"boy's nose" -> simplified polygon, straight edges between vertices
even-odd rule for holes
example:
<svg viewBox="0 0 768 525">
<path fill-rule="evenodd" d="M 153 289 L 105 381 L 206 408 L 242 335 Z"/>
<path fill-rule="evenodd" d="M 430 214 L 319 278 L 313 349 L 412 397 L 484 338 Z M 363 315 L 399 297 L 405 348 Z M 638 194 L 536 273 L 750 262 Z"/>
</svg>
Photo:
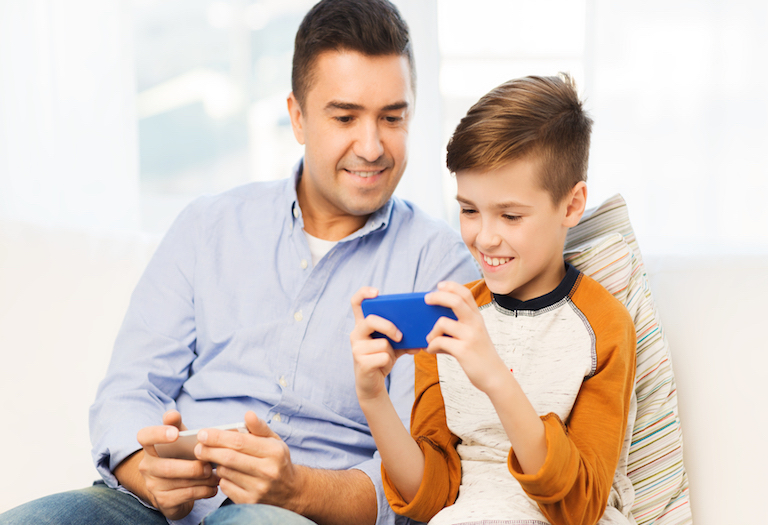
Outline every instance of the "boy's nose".
<svg viewBox="0 0 768 525">
<path fill-rule="evenodd" d="M 501 237 L 490 224 L 483 224 L 481 227 L 476 239 L 478 247 L 483 248 L 490 248 L 498 246 L 501 242 Z"/>
</svg>

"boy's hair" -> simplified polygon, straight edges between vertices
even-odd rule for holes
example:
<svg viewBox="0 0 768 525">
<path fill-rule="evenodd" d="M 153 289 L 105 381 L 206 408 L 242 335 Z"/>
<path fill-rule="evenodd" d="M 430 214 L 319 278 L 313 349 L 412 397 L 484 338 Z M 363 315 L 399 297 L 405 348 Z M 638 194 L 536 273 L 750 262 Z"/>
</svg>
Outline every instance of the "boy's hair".
<svg viewBox="0 0 768 525">
<path fill-rule="evenodd" d="M 415 93 L 415 69 L 408 27 L 395 6 L 386 0 L 321 0 L 305 16 L 296 34 L 292 70 L 292 90 L 299 104 L 303 106 L 313 80 L 312 75 L 315 61 L 321 53 L 331 50 L 340 51 L 344 50 L 355 51 L 368 56 L 399 55 L 408 58 L 412 88 Z"/>
<path fill-rule="evenodd" d="M 560 76 L 546 77 L 530 76 L 509 81 L 494 89 L 479 100 L 459 123 L 447 147 L 447 167 L 453 173 L 462 170 L 494 170 L 511 161 L 530 155 L 536 155 L 542 160 L 541 187 L 550 193 L 554 203 L 558 204 L 579 181 L 586 181 L 592 120 L 583 108 L 573 81 L 569 75 L 561 73 Z"/>
</svg>

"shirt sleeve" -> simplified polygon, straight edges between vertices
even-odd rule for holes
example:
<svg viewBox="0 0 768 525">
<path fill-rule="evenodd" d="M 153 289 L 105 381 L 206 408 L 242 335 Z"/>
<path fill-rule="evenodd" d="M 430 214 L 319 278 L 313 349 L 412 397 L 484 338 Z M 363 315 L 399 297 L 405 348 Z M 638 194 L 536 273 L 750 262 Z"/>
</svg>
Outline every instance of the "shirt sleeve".
<svg viewBox="0 0 768 525">
<path fill-rule="evenodd" d="M 407 505 L 389 480 L 382 465 L 376 480 L 373 476 L 374 484 L 378 481 L 377 492 L 387 497 L 379 497 L 379 507 L 392 507 L 396 513 L 416 520 L 426 522 L 445 506 L 455 501 L 460 483 L 460 463 L 455 447 L 458 439 L 450 433 L 447 427 L 442 396 L 439 385 L 436 360 L 423 352 L 416 355 L 408 370 L 397 370 L 402 361 L 410 361 L 412 356 L 402 356 L 391 373 L 390 395 L 396 410 L 407 427 L 410 419 L 410 430 L 425 455 L 425 476 L 414 501 Z M 425 252 L 414 282 L 414 291 L 434 290 L 439 282 L 449 280 L 461 283 L 476 281 L 479 277 L 479 268 L 457 233 L 446 231 L 424 245 Z M 448 472 L 455 478 L 440 489 L 440 496 L 436 496 L 437 482 L 444 483 Z"/>
<path fill-rule="evenodd" d="M 444 507 L 450 505 L 456 500 L 461 478 L 461 464 L 456 448 L 458 439 L 447 427 L 444 403 L 440 388 L 436 357 L 421 351 L 414 357 L 415 369 L 415 400 L 411 416 L 411 433 L 425 456 L 424 475 L 416 495 L 411 502 L 406 503 L 387 475 L 386 470 L 382 465 L 382 474 L 386 496 L 395 512 L 418 521 L 427 522 Z"/>
<path fill-rule="evenodd" d="M 634 325 L 626 309 L 595 282 L 588 279 L 576 291 L 572 299 L 589 322 L 595 335 L 597 360 L 595 373 L 583 382 L 567 422 L 563 422 L 554 414 L 543 416 L 547 443 L 547 455 L 544 464 L 537 474 L 527 475 L 523 473 L 514 451 L 510 450 L 508 461 L 509 470 L 553 525 L 597 523 L 605 510 L 612 483 L 622 449 L 634 382 L 636 351 L 636 339 Z"/>
<path fill-rule="evenodd" d="M 94 404 L 90 408 L 90 427 L 93 460 L 99 473 L 109 486 L 117 487 L 117 481 L 112 472 L 123 460 L 141 448 L 136 438 L 138 430 L 147 426 L 161 424 L 163 412 L 175 407 L 175 400 L 189 374 L 189 368 L 195 356 L 195 342 L 196 338 L 194 297 L 195 239 L 197 228 L 198 207 L 193 204 L 180 214 L 156 250 L 132 295 L 125 319 L 118 334 L 107 373 L 99 386 Z"/>
</svg>

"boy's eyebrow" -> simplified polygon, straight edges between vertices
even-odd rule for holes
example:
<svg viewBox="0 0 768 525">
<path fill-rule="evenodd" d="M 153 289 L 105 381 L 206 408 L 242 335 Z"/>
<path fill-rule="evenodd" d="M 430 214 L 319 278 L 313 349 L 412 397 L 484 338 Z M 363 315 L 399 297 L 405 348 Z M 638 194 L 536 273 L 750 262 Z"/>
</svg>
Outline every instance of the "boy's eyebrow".
<svg viewBox="0 0 768 525">
<path fill-rule="evenodd" d="M 365 109 L 365 107 L 359 104 L 332 100 L 326 104 L 325 109 L 330 110 L 334 109 L 348 111 L 361 111 Z M 399 101 L 381 108 L 381 111 L 396 111 L 409 108 L 408 102 L 404 101 Z"/>
<path fill-rule="evenodd" d="M 514 201 L 508 201 L 506 202 L 495 203 L 491 206 L 496 209 L 519 208 L 527 208 L 525 209 L 533 208 L 533 206 L 521 203 Z M 456 199 L 460 204 L 475 205 L 470 200 L 457 195 Z"/>
</svg>

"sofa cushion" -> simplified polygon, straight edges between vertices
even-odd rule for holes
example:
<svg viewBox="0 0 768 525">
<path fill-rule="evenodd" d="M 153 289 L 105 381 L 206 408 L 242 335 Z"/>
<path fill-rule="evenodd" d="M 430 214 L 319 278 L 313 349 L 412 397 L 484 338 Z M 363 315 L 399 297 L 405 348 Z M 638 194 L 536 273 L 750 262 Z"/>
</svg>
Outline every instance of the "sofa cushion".
<svg viewBox="0 0 768 525">
<path fill-rule="evenodd" d="M 635 382 L 636 417 L 628 434 L 620 470 L 624 468 L 634 488 L 634 496 L 631 512 L 638 525 L 649 524 L 662 525 L 692 523 L 687 476 L 684 466 L 682 432 L 678 413 L 676 389 L 669 349 L 652 296 L 641 254 L 629 218 L 625 201 L 618 195 L 609 199 L 596 208 L 587 211 L 578 225 L 570 230 L 566 241 L 565 259 L 583 272 L 599 282 L 626 306 L 635 323 L 637 335 L 637 368 Z M 628 505 L 627 496 L 623 494 L 624 503 Z"/>
</svg>

